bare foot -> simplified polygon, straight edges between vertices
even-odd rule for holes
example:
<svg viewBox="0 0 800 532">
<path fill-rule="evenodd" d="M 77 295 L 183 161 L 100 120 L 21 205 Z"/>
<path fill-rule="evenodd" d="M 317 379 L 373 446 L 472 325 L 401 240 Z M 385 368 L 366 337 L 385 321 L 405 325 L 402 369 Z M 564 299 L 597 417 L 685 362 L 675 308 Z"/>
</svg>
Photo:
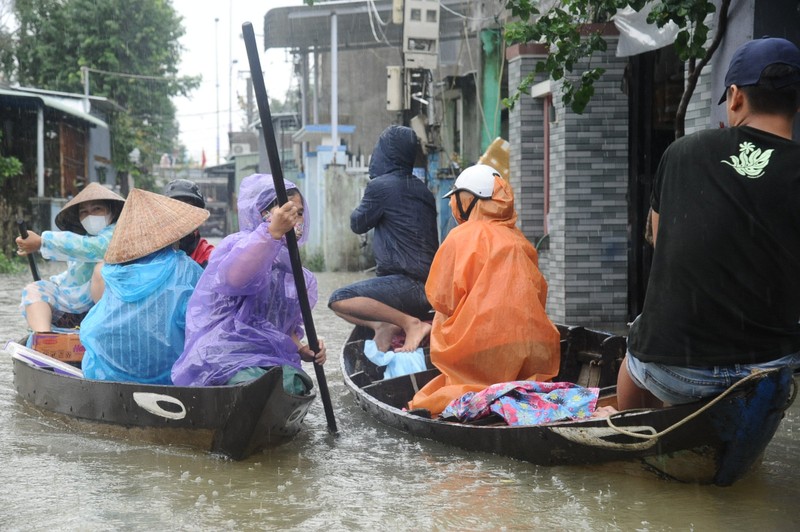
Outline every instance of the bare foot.
<svg viewBox="0 0 800 532">
<path fill-rule="evenodd" d="M 424 338 L 430 334 L 431 328 L 431 324 L 420 320 L 417 320 L 414 326 L 406 330 L 405 342 L 403 346 L 395 351 L 400 352 L 412 352 L 416 350 Z"/>
<path fill-rule="evenodd" d="M 592 414 L 591 418 L 606 418 L 618 412 L 618 410 L 611 406 L 604 406 L 596 409 L 594 413 Z"/>
<path fill-rule="evenodd" d="M 384 352 L 391 350 L 391 344 L 394 336 L 402 332 L 401 328 L 393 324 L 384 322 L 377 322 L 377 324 L 373 327 L 375 332 L 373 340 L 374 340 L 379 351 Z"/>
</svg>

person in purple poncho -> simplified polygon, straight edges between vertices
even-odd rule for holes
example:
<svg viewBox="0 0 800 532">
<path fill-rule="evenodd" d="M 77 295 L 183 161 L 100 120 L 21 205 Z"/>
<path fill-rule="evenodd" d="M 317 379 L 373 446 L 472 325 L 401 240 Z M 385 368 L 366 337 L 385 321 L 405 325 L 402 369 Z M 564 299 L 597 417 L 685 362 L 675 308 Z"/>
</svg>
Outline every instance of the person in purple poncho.
<svg viewBox="0 0 800 532">
<path fill-rule="evenodd" d="M 308 393 L 312 385 L 311 380 L 301 368 L 301 360 L 323 364 L 326 359 L 326 349 L 322 340 L 317 354 L 299 340 L 303 337 L 301 311 L 284 234 L 294 229 L 299 246 L 307 240 L 307 206 L 297 187 L 289 181 L 284 181 L 289 201 L 282 206 L 277 206 L 277 196 L 271 175 L 255 174 L 244 179 L 239 189 L 238 210 L 240 231 L 225 238 L 215 250 L 189 302 L 186 318 L 186 338 L 184 351 L 171 370 L 174 385 L 195 386 L 233 384 L 258 377 L 274 366 L 283 366 L 285 389 L 291 393 Z M 303 271 L 311 308 L 318 299 L 316 278 L 305 267 Z"/>
</svg>

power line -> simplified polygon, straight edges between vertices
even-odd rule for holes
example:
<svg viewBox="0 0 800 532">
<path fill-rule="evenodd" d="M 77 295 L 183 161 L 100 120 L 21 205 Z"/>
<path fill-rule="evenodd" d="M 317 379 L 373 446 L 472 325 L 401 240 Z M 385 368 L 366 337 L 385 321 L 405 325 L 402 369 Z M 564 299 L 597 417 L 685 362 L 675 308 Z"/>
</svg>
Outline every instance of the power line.
<svg viewBox="0 0 800 532">
<path fill-rule="evenodd" d="M 155 81 L 178 81 L 182 78 L 174 77 L 154 76 L 150 76 L 117 72 L 108 71 L 89 67 L 82 67 L 85 71 L 111 75 L 127 78 L 139 79 Z"/>
</svg>

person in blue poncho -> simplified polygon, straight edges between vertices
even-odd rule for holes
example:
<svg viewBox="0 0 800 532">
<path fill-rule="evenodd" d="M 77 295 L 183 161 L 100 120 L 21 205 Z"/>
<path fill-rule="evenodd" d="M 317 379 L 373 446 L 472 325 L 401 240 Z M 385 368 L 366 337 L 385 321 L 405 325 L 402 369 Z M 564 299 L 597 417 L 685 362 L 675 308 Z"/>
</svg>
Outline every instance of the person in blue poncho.
<svg viewBox="0 0 800 532">
<path fill-rule="evenodd" d="M 18 254 L 22 256 L 39 251 L 44 259 L 67 261 L 67 269 L 59 274 L 28 284 L 22 292 L 21 310 L 33 332 L 50 332 L 52 324 L 69 315 L 81 315 L 90 309 L 94 303 L 90 295 L 90 284 L 94 267 L 101 262 L 111 240 L 115 225 L 124 204 L 124 199 L 98 183 L 90 183 L 61 209 L 54 221 L 60 231 L 45 231 L 40 235 L 32 231 L 28 232 L 27 238 L 17 237 Z"/>
<path fill-rule="evenodd" d="M 217 246 L 189 303 L 186 319 L 186 347 L 172 369 L 173 384 L 185 386 L 199 386 L 233 384 L 256 378 L 275 366 L 282 366 L 285 388 L 289 393 L 302 394 L 310 390 L 312 383 L 301 367 L 301 360 L 323 364 L 327 355 L 324 344 L 320 340 L 320 351 L 316 354 L 299 340 L 303 337 L 302 317 L 285 236 L 288 231 L 294 230 L 299 246 L 307 240 L 308 210 L 302 195 L 293 183 L 284 181 L 289 201 L 279 207 L 272 177 L 266 174 L 256 174 L 243 179 L 239 190 L 238 207 L 240 231 L 228 236 Z M 314 306 L 318 298 L 316 279 L 310 271 L 303 269 L 310 306 Z"/>
<path fill-rule="evenodd" d="M 196 229 L 210 215 L 207 211 L 167 197 L 134 188 L 127 199 L 105 256 L 105 263 L 99 271 L 105 286 L 102 296 L 83 321 L 80 330 L 80 340 L 86 350 L 82 363 L 83 374 L 89 379 L 158 384 L 171 384 L 170 370 L 183 349 L 186 307 L 203 269 L 178 248 L 179 240 Z"/>
</svg>

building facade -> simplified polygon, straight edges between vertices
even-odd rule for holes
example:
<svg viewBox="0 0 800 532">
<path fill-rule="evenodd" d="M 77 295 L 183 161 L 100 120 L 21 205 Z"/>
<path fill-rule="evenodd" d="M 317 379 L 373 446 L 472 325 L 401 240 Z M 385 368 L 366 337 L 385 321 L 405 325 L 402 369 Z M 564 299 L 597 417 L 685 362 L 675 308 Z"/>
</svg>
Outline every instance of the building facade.
<svg viewBox="0 0 800 532">
<path fill-rule="evenodd" d="M 595 93 L 582 115 L 575 114 L 563 102 L 560 82 L 541 78 L 511 111 L 499 105 L 546 54 L 546 44 L 506 47 L 496 37 L 509 17 L 502 4 L 477 0 L 462 2 L 441 0 L 439 66 L 429 70 L 428 91 L 393 118 L 396 123 L 422 127 L 428 158 L 426 179 L 434 192 L 441 193 L 464 166 L 474 163 L 495 135 L 509 140 L 512 182 L 516 194 L 520 228 L 539 249 L 540 267 L 549 283 L 548 312 L 554 321 L 625 332 L 626 326 L 640 311 L 645 295 L 652 249 L 644 237 L 651 184 L 660 156 L 675 136 L 675 114 L 689 74 L 670 45 L 624 58 L 616 54 L 620 36 L 612 23 L 595 28 L 602 31 L 609 48 L 592 59 L 591 67 L 602 66 L 607 71 L 595 85 Z M 715 104 L 724 88 L 724 74 L 733 51 L 747 40 L 765 35 L 781 36 L 800 44 L 800 14 L 796 0 L 731 0 L 726 37 L 701 74 L 688 105 L 685 121 L 685 134 L 726 123 L 725 109 Z M 347 81 L 339 87 L 339 105 L 348 123 L 357 122 L 370 134 L 360 138 L 358 128 L 351 139 L 365 156 L 372 140 L 390 118 L 383 98 L 377 97 L 395 53 L 402 49 L 400 28 L 388 23 L 385 43 L 369 45 L 367 38 L 359 41 L 358 26 L 370 32 L 367 17 L 338 42 L 360 44 L 339 57 L 339 70 L 347 73 Z M 323 5 L 357 15 L 365 2 L 332 2 Z M 708 15 L 709 43 L 717 31 L 720 1 L 716 0 L 717 12 Z M 324 99 L 313 103 L 320 116 L 330 116 L 331 106 Z M 309 43 L 315 30 L 310 27 L 291 27 Z M 317 65 L 328 65 L 330 48 L 317 50 Z M 374 1 L 379 13 L 390 13 L 391 1 Z M 571 76 L 578 76 L 589 64 L 578 64 Z M 318 42 L 328 38 L 327 29 L 317 33 Z M 297 50 L 308 52 L 298 40 Z M 328 98 L 332 91 L 317 92 Z"/>
</svg>

